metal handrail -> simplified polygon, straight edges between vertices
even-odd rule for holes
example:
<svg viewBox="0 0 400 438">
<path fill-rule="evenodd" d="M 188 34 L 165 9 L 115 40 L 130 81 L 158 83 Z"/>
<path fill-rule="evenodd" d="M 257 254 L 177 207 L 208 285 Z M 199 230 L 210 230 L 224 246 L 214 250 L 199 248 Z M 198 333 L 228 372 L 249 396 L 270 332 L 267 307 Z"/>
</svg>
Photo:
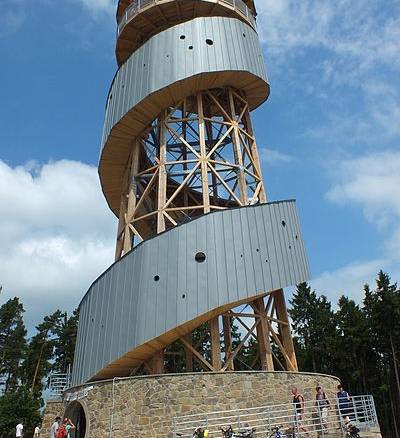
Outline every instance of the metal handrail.
<svg viewBox="0 0 400 438">
<path fill-rule="evenodd" d="M 160 3 L 165 3 L 165 0 L 133 0 L 131 4 L 128 6 L 123 15 L 118 22 L 117 31 L 117 35 L 118 37 L 127 24 L 144 9 L 150 6 L 154 6 Z M 255 30 L 256 27 L 256 20 L 254 15 L 244 2 L 241 0 L 201 0 L 219 4 L 226 5 L 236 11 L 246 19 Z"/>
<path fill-rule="evenodd" d="M 62 397 L 63 393 L 71 386 L 71 373 L 69 369 L 67 373 L 54 373 L 50 375 L 49 383 L 48 385 L 50 392 L 50 398 L 58 398 Z"/>
<path fill-rule="evenodd" d="M 194 430 L 198 427 L 208 428 L 210 437 L 221 437 L 220 427 L 225 428 L 230 425 L 237 431 L 255 427 L 255 436 L 269 436 L 277 426 L 281 429 L 282 434 L 295 432 L 300 435 L 308 435 L 312 432 L 318 432 L 322 437 L 326 434 L 345 430 L 347 418 L 361 430 L 367 430 L 372 428 L 379 427 L 373 398 L 371 395 L 353 396 L 344 406 L 338 399 L 330 399 L 330 406 L 317 405 L 315 401 L 308 401 L 304 403 L 304 410 L 301 415 L 297 414 L 295 407 L 292 403 L 264 406 L 254 408 L 193 414 L 184 416 L 177 416 L 173 418 L 173 436 L 191 437 Z"/>
</svg>

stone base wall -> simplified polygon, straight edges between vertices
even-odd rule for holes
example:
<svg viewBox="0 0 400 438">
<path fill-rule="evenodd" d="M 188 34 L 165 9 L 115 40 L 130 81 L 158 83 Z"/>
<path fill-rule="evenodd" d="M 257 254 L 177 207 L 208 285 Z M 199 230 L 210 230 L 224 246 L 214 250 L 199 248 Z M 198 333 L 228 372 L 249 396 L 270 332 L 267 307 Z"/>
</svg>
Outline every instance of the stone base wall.
<svg viewBox="0 0 400 438">
<path fill-rule="evenodd" d="M 271 372 L 230 372 L 228 373 L 205 373 L 134 377 L 94 383 L 71 389 L 65 394 L 62 414 L 73 419 L 77 408 L 83 407 L 87 422 L 85 438 L 103 438 L 112 436 L 114 438 L 165 438 L 168 431 L 172 430 L 173 416 L 223 410 L 232 410 L 287 403 L 292 400 L 291 388 L 297 386 L 307 400 L 313 400 L 315 396 L 315 386 L 321 384 L 329 397 L 334 397 L 339 380 L 331 376 L 307 373 Z M 58 407 L 51 405 L 51 413 L 46 412 L 46 416 L 54 418 Z"/>
<path fill-rule="evenodd" d="M 54 422 L 54 419 L 58 416 L 62 416 L 64 412 L 65 408 L 64 403 L 60 400 L 56 401 L 51 400 L 47 401 L 41 428 L 40 437 L 49 437 L 51 427 Z"/>
</svg>

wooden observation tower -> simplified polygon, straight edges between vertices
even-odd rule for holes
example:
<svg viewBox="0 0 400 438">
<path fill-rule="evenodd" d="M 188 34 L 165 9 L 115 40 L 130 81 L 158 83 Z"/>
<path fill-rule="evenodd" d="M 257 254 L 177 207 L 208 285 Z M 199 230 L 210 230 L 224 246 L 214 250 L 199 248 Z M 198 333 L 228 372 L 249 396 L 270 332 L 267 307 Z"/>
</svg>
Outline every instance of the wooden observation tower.
<svg viewBox="0 0 400 438">
<path fill-rule="evenodd" d="M 256 9 L 253 0 L 119 0 L 117 14 L 118 27 L 116 56 L 119 67 L 108 96 L 99 171 L 103 191 L 109 206 L 119 220 L 114 265 L 94 283 L 82 301 L 73 383 L 145 372 L 152 374 L 165 373 L 165 358 L 173 343 L 182 343 L 186 372 L 192 372 L 196 363 L 206 371 L 233 371 L 238 352 L 252 339 L 258 350 L 258 362 L 262 370 L 298 371 L 284 295 L 283 287 L 308 280 L 308 266 L 294 201 L 268 202 L 250 112 L 269 98 L 269 87 L 256 26 Z M 201 325 L 210 344 L 207 354 L 199 350 L 192 335 Z M 233 345 L 231 331 L 234 320 L 241 327 L 242 341 Z M 86 358 L 89 346 L 96 357 Z"/>
</svg>

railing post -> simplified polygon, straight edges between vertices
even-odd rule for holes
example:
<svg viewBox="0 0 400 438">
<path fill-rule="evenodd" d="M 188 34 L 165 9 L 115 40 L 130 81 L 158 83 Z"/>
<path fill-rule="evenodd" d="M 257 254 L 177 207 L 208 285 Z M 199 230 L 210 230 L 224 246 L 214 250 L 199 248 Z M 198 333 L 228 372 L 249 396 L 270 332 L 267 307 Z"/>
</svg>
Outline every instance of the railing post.
<svg viewBox="0 0 400 438">
<path fill-rule="evenodd" d="M 325 436 L 323 424 L 322 419 L 322 414 L 320 405 L 318 399 L 317 401 L 317 411 L 320 424 L 320 426 L 321 436 L 323 437 Z M 317 435 L 320 436 L 320 434 Z"/>
<path fill-rule="evenodd" d="M 267 413 L 267 417 L 268 429 L 267 429 L 270 433 L 271 429 L 271 424 L 270 409 L 269 407 L 266 408 Z"/>
<path fill-rule="evenodd" d="M 339 423 L 340 429 L 343 433 L 344 430 L 343 425 L 343 421 L 342 414 L 340 408 L 339 398 L 336 398 L 336 405 L 338 413 Z"/>
<path fill-rule="evenodd" d="M 173 428 L 172 433 L 173 431 L 173 438 L 177 438 L 176 422 L 176 417 L 173 417 L 172 428 Z"/>
<path fill-rule="evenodd" d="M 240 415 L 238 415 L 237 424 L 238 429 L 239 431 L 241 427 L 240 416 Z"/>
<path fill-rule="evenodd" d="M 373 397 L 374 396 L 370 396 L 372 404 L 373 414 L 374 422 L 374 426 L 377 426 L 378 424 L 378 422 L 376 410 L 375 401 Z"/>
<path fill-rule="evenodd" d="M 359 422 L 357 410 L 357 406 L 355 401 L 355 397 L 353 397 L 352 400 L 353 407 L 355 419 L 357 423 Z"/>
<path fill-rule="evenodd" d="M 206 419 L 205 420 L 206 424 L 205 425 L 207 429 L 209 425 L 209 419 L 207 414 L 206 416 Z"/>
</svg>

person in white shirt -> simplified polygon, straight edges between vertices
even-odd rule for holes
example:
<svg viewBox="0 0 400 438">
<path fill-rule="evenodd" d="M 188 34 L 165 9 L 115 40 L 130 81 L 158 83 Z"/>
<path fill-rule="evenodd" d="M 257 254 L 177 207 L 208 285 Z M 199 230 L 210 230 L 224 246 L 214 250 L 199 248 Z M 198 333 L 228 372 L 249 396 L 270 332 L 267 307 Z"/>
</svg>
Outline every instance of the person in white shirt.
<svg viewBox="0 0 400 438">
<path fill-rule="evenodd" d="M 16 437 L 18 438 L 22 438 L 23 436 L 23 424 L 20 422 L 16 427 Z"/>
<path fill-rule="evenodd" d="M 39 436 L 40 432 L 40 429 L 37 425 L 34 430 L 34 438 L 40 437 Z"/>
<path fill-rule="evenodd" d="M 59 416 L 55 418 L 54 422 L 51 427 L 50 432 L 50 437 L 48 438 L 57 438 L 57 433 L 60 425 L 61 419 Z"/>
</svg>

